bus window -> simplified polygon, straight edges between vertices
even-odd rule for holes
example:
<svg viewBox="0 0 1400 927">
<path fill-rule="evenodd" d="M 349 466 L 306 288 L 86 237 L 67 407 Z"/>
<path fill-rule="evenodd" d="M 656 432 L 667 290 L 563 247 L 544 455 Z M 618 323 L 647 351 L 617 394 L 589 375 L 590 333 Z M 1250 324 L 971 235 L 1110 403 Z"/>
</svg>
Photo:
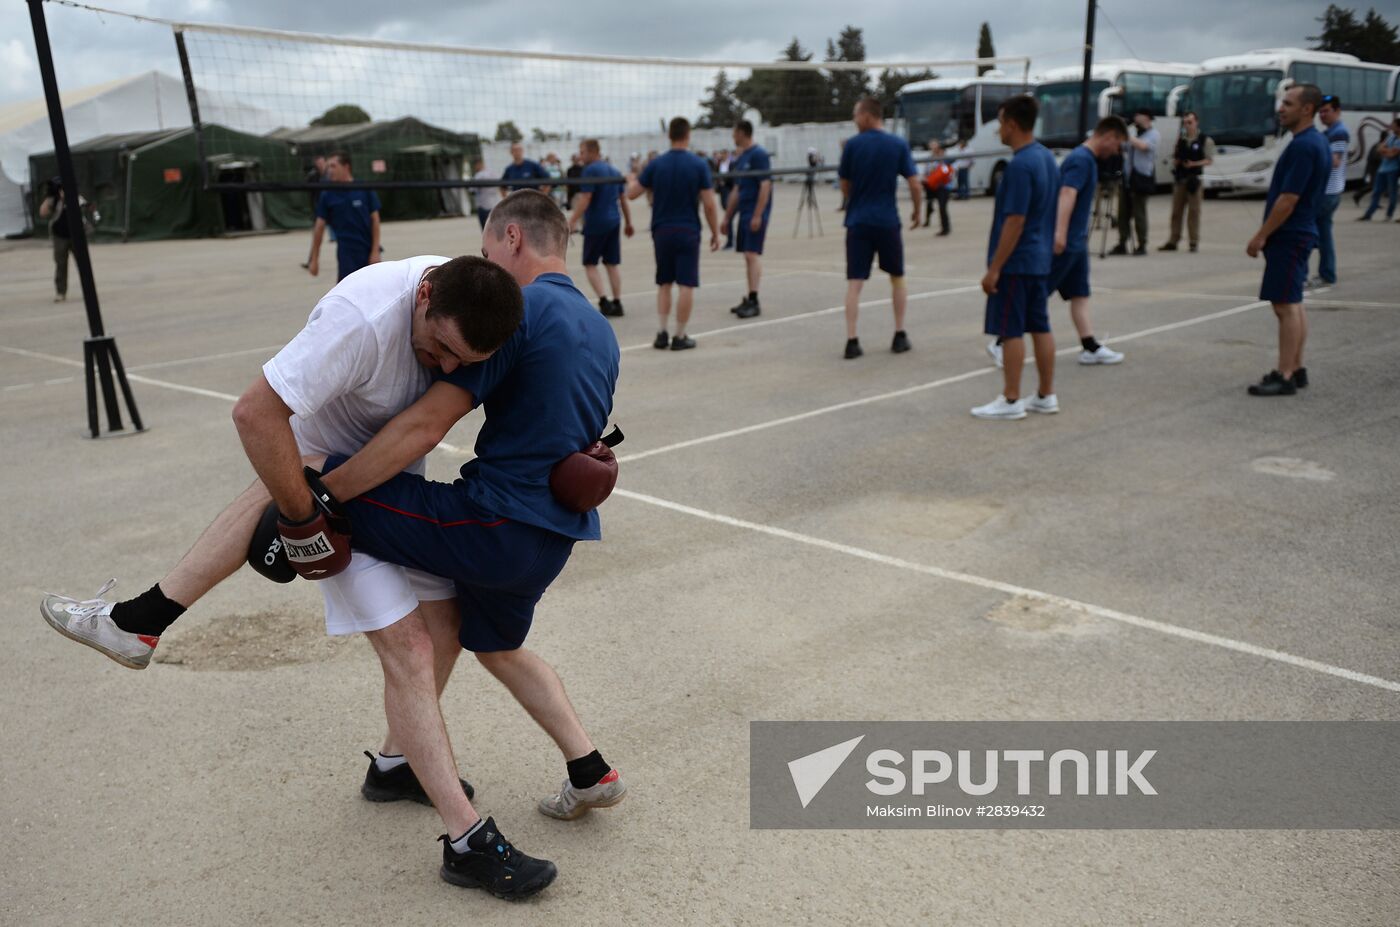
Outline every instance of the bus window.
<svg viewBox="0 0 1400 927">
<path fill-rule="evenodd" d="M 982 122 L 989 122 L 998 118 L 998 112 L 1001 104 L 1011 97 L 1023 92 L 1020 88 L 1006 85 L 982 85 Z"/>
<path fill-rule="evenodd" d="M 978 87 L 974 85 L 963 89 L 958 114 L 957 137 L 970 138 L 975 134 L 979 123 L 978 118 L 977 97 Z"/>
<path fill-rule="evenodd" d="M 1152 109 L 1155 116 L 1165 116 L 1167 100 L 1171 92 L 1175 87 L 1190 82 L 1188 77 L 1172 75 L 1157 74 L 1152 76 Z"/>
<path fill-rule="evenodd" d="M 1115 103 L 1114 112 L 1127 117 L 1144 108 L 1154 112 L 1151 75 L 1143 73 L 1124 73 L 1118 83 L 1123 89 L 1123 93 Z"/>
</svg>

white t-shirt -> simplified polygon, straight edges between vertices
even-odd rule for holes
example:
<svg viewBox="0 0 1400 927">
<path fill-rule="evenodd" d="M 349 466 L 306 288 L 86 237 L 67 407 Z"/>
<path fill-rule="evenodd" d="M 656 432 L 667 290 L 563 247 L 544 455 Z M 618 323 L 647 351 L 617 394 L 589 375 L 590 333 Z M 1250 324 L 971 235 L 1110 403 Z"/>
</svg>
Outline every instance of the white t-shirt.
<svg viewBox="0 0 1400 927">
<path fill-rule="evenodd" d="M 417 361 L 411 341 L 415 293 L 425 270 L 448 262 L 449 257 L 419 256 L 404 260 L 371 264 L 342 280 L 315 305 L 304 328 L 262 368 L 265 378 L 292 411 L 291 426 L 302 453 L 353 454 L 365 445 L 389 420 L 424 394 L 430 384 L 429 371 Z M 423 474 L 426 460 L 418 459 L 409 471 Z"/>
<path fill-rule="evenodd" d="M 490 211 L 498 204 L 501 198 L 500 190 L 498 186 L 472 188 L 477 208 Z M 483 169 L 483 170 L 473 175 L 473 179 L 482 180 L 499 180 L 499 173 Z"/>
</svg>

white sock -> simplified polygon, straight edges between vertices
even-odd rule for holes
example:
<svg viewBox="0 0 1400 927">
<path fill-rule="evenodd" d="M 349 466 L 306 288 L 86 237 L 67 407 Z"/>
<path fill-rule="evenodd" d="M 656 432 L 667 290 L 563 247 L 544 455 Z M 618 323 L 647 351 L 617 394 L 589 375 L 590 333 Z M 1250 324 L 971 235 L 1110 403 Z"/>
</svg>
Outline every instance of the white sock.
<svg viewBox="0 0 1400 927">
<path fill-rule="evenodd" d="M 388 772 L 408 762 L 405 756 L 401 755 L 397 755 L 387 756 L 381 752 L 375 757 L 374 764 L 378 772 Z"/>
<path fill-rule="evenodd" d="M 455 853 L 462 854 L 470 851 L 470 847 L 468 841 L 469 837 L 474 834 L 485 825 L 485 819 L 479 819 L 479 821 L 460 837 L 450 841 L 450 846 Z"/>
</svg>

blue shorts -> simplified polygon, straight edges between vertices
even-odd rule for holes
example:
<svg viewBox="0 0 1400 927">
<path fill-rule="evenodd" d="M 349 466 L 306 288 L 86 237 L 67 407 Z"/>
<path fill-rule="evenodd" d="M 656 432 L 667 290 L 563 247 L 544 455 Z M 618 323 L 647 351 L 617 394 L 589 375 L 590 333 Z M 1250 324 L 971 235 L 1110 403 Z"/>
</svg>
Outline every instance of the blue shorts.
<svg viewBox="0 0 1400 927">
<path fill-rule="evenodd" d="M 1086 298 L 1091 295 L 1089 280 L 1089 257 L 1086 251 L 1068 252 L 1053 256 L 1051 269 L 1046 282 L 1047 293 L 1056 292 L 1064 299 Z"/>
<path fill-rule="evenodd" d="M 1265 267 L 1259 298 L 1273 303 L 1295 304 L 1304 302 L 1303 290 L 1308 271 L 1310 255 L 1316 243 L 1316 238 L 1306 235 L 1285 236 L 1275 233 L 1266 243 L 1263 251 Z"/>
<path fill-rule="evenodd" d="M 884 227 L 860 224 L 848 227 L 846 231 L 846 248 L 847 270 L 846 275 L 848 280 L 864 280 L 869 278 L 873 259 L 877 253 L 879 269 L 895 277 L 904 276 L 904 261 L 901 230 L 900 226 Z"/>
<path fill-rule="evenodd" d="M 454 581 L 461 611 L 459 639 L 464 649 L 475 652 L 512 650 L 521 647 L 530 629 L 536 603 L 565 566 L 575 542 L 572 538 L 482 511 L 457 484 L 430 481 L 419 475 L 402 473 L 375 489 L 346 503 L 353 525 L 352 547 L 385 561 L 411 567 Z M 326 472 L 345 462 L 346 456 L 330 456 L 325 463 Z"/>
<path fill-rule="evenodd" d="M 659 286 L 673 283 L 692 288 L 699 286 L 700 231 L 687 227 L 664 227 L 652 230 L 656 268 L 655 282 Z"/>
<path fill-rule="evenodd" d="M 751 213 L 742 213 L 738 213 L 738 222 L 735 241 L 735 250 L 739 253 L 751 253 L 762 256 L 768 225 L 768 217 L 764 216 L 759 232 L 752 232 L 749 225 L 753 217 Z"/>
<path fill-rule="evenodd" d="M 343 239 L 338 243 L 337 252 L 337 259 L 338 281 L 343 280 L 352 273 L 368 265 L 369 261 L 369 249 L 364 244 L 357 242 L 347 242 Z"/>
<path fill-rule="evenodd" d="M 984 330 L 985 334 L 1008 339 L 1021 337 L 1026 333 L 1049 333 L 1050 327 L 1047 310 L 1046 276 L 1032 275 L 1002 274 L 997 285 L 997 291 L 987 298 Z"/>
<path fill-rule="evenodd" d="M 620 246 L 621 228 L 619 224 L 608 231 L 595 234 L 584 233 L 583 246 L 583 265 L 588 266 L 596 266 L 600 261 L 606 265 L 620 265 Z"/>
</svg>

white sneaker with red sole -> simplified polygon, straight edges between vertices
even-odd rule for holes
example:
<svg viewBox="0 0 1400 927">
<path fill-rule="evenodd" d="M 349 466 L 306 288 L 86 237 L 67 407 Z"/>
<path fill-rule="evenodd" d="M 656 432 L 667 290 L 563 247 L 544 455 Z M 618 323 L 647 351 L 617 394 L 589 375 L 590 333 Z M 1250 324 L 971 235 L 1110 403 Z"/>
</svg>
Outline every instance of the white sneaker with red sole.
<svg viewBox="0 0 1400 927">
<path fill-rule="evenodd" d="M 100 598 L 114 587 L 116 580 L 108 580 L 92 599 L 82 600 L 55 594 L 46 594 L 41 603 L 41 615 L 56 631 L 73 640 L 89 646 L 125 667 L 138 670 L 148 667 L 159 638 L 155 636 L 130 633 L 119 628 L 110 617 L 114 603 Z"/>
<path fill-rule="evenodd" d="M 612 769 L 594 786 L 583 789 L 575 788 L 566 777 L 558 793 L 540 801 L 538 807 L 541 813 L 557 819 L 572 820 L 580 817 L 595 808 L 613 807 L 624 799 L 627 789 L 617 769 Z"/>
</svg>

